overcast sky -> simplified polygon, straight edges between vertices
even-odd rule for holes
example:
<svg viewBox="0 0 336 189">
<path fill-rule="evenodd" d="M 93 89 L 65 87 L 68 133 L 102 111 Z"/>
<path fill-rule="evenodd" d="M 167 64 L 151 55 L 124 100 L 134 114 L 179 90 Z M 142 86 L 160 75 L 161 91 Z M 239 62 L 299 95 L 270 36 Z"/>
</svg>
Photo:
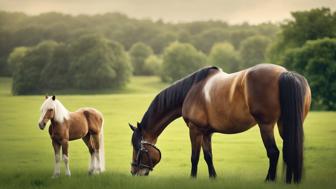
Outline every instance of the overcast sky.
<svg viewBox="0 0 336 189">
<path fill-rule="evenodd" d="M 45 12 L 54 11 L 72 14 L 100 14 L 108 12 L 120 12 L 134 18 L 150 18 L 155 20 L 160 19 L 171 22 L 175 22 L 201 20 L 210 20 L 208 19 L 228 21 L 230 23 L 241 23 L 245 21 L 255 24 L 256 23 L 271 21 L 275 22 L 290 18 L 290 11 L 305 10 L 318 7 L 328 7 L 335 11 L 336 7 L 336 0 L 0 0 L 0 10 L 13 11 L 21 11 L 30 14 L 37 14 Z"/>
</svg>

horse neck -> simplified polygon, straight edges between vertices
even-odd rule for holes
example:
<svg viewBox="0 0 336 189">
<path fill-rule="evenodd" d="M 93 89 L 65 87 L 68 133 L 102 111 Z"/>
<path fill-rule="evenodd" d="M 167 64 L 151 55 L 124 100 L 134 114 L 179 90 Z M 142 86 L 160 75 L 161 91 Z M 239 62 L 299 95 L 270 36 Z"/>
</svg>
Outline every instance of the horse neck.
<svg viewBox="0 0 336 189">
<path fill-rule="evenodd" d="M 142 132 L 143 138 L 143 139 L 149 142 L 156 143 L 156 141 L 159 136 L 163 131 L 171 122 L 180 117 L 181 117 L 181 113 L 182 109 L 183 108 L 179 107 L 169 112 L 159 115 L 153 115 L 149 116 L 150 118 L 151 119 L 147 121 L 147 127 L 143 129 L 143 134 Z"/>
</svg>

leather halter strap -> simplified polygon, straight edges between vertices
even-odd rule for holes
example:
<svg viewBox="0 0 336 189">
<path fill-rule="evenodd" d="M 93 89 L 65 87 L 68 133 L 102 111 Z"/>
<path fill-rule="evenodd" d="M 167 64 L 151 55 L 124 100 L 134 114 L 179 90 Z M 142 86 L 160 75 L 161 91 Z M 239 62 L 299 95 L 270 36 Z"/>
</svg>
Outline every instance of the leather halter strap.
<svg viewBox="0 0 336 189">
<path fill-rule="evenodd" d="M 159 162 L 161 159 L 161 151 L 153 144 L 144 140 L 141 140 L 140 150 L 139 148 L 135 162 L 132 162 L 131 165 L 136 167 L 139 168 L 146 168 L 152 171 L 154 166 L 151 158 L 148 151 L 144 146 L 145 145 L 147 145 L 153 148 L 159 152 L 159 157 L 160 155 Z M 149 165 L 148 165 L 141 163 L 141 153 L 145 153 L 149 161 Z"/>
</svg>

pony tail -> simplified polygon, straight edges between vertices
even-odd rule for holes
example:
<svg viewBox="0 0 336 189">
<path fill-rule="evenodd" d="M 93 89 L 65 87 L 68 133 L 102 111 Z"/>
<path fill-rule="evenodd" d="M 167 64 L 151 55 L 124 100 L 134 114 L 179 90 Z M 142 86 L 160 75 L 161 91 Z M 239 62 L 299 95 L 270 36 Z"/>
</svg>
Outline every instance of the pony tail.
<svg viewBox="0 0 336 189">
<path fill-rule="evenodd" d="M 304 78 L 300 75 L 292 72 L 285 72 L 280 75 L 279 82 L 280 97 L 281 113 L 280 122 L 282 123 L 283 131 L 283 156 L 286 167 L 286 183 L 291 183 L 293 179 L 295 183 L 299 183 L 302 179 L 303 161 L 303 139 L 304 135 L 303 130 L 303 114 L 305 91 L 305 82 Z"/>
</svg>

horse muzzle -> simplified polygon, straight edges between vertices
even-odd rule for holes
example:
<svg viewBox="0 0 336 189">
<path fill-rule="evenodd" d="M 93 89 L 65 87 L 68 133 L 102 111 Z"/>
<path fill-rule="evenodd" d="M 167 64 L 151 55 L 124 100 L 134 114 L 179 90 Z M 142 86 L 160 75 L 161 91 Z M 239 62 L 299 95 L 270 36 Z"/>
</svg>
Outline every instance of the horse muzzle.
<svg viewBox="0 0 336 189">
<path fill-rule="evenodd" d="M 45 128 L 46 124 L 44 122 L 40 122 L 38 125 L 41 130 L 43 130 Z"/>
<path fill-rule="evenodd" d="M 132 176 L 148 176 L 150 171 L 149 169 L 145 168 L 141 169 L 139 169 L 136 173 L 132 173 Z"/>
</svg>

